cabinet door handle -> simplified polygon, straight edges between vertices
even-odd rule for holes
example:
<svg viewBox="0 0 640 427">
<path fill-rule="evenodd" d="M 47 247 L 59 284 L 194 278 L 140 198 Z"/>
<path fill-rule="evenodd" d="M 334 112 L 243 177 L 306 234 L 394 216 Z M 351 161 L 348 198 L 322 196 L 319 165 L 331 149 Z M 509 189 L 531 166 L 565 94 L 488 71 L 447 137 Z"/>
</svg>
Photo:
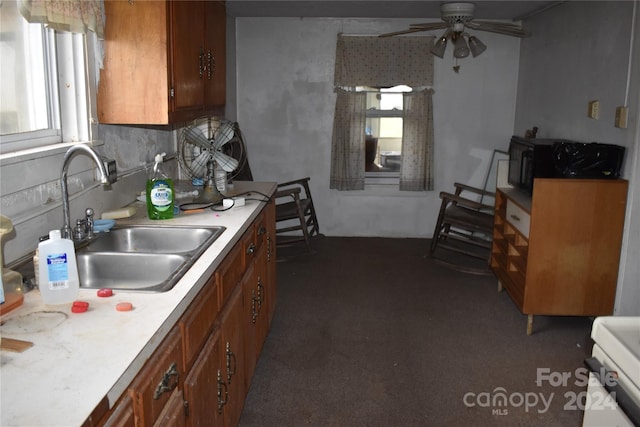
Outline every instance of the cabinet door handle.
<svg viewBox="0 0 640 427">
<path fill-rule="evenodd" d="M 255 324 L 258 315 L 256 309 L 256 301 L 257 301 L 255 289 L 251 291 L 251 295 L 252 303 L 251 301 L 252 319 L 252 323 Z"/>
<path fill-rule="evenodd" d="M 229 341 L 226 344 L 226 356 L 227 378 L 227 382 L 230 386 L 231 382 L 232 376 L 236 374 L 237 370 L 237 360 L 235 354 L 231 351 Z M 233 361 L 233 366 L 232 364 Z"/>
<path fill-rule="evenodd" d="M 261 277 L 259 275 L 258 279 L 257 288 L 258 299 L 257 297 L 258 307 L 258 314 L 260 313 L 262 302 L 263 301 L 264 287 L 261 281 Z"/>
<path fill-rule="evenodd" d="M 217 375 L 217 390 L 218 410 L 218 414 L 222 414 L 223 407 L 227 404 L 228 400 L 228 390 L 227 385 L 222 379 L 221 371 L 218 368 Z M 224 399 L 223 397 L 224 394 Z"/>
<path fill-rule="evenodd" d="M 179 373 L 175 362 L 173 362 L 169 368 L 164 374 L 161 381 L 157 386 L 153 397 L 155 401 L 158 400 L 164 392 L 169 392 L 173 390 L 177 386 L 179 377 Z M 174 381 L 171 380 L 175 377 Z"/>
<path fill-rule="evenodd" d="M 511 214 L 510 216 L 513 220 L 517 221 L 521 221 L 521 218 L 518 216 L 514 214 Z"/>
<path fill-rule="evenodd" d="M 252 254 L 254 253 L 256 249 L 256 245 L 253 243 L 251 243 L 247 248 L 246 253 L 248 254 Z"/>
</svg>

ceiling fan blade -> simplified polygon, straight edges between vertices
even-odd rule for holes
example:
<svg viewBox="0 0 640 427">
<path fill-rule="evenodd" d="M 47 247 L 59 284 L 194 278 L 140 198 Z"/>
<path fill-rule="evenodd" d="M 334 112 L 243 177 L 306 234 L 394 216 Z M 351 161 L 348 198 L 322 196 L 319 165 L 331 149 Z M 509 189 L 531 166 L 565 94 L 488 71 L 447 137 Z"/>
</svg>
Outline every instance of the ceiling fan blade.
<svg viewBox="0 0 640 427">
<path fill-rule="evenodd" d="M 412 29 L 416 29 L 420 28 L 425 30 L 425 31 L 441 29 L 447 28 L 451 25 L 450 24 L 445 22 L 436 22 L 432 23 L 427 23 L 411 24 L 410 27 Z"/>
<path fill-rule="evenodd" d="M 499 27 L 508 27 L 518 29 L 522 29 L 522 25 L 511 22 L 502 21 L 482 20 L 474 20 L 469 22 L 476 24 L 489 25 Z"/>
<path fill-rule="evenodd" d="M 213 149 L 217 151 L 225 144 L 231 140 L 234 136 L 235 128 L 234 123 L 225 120 L 221 122 L 219 126 L 214 133 Z"/>
<path fill-rule="evenodd" d="M 233 172 L 237 168 L 239 163 L 237 159 L 234 158 L 219 151 L 213 151 L 213 157 L 220 167 L 227 172 Z"/>
<path fill-rule="evenodd" d="M 207 168 L 207 164 L 211 157 L 209 151 L 203 150 L 200 154 L 195 157 L 191 163 L 191 170 L 193 174 L 197 177 L 201 178 L 206 175 Z"/>
<path fill-rule="evenodd" d="M 185 127 L 183 131 L 185 140 L 186 141 L 193 144 L 205 149 L 210 149 L 212 144 L 211 143 L 204 134 L 204 133 L 200 128 L 196 127 L 191 127 L 187 126 L 189 127 Z"/>
<path fill-rule="evenodd" d="M 499 24 L 487 22 L 468 22 L 466 25 L 468 28 L 483 31 L 492 32 L 500 34 L 523 38 L 528 37 L 532 34 L 517 26 L 509 24 Z"/>
<path fill-rule="evenodd" d="M 395 32 L 382 34 L 378 36 L 382 38 L 389 37 L 417 32 L 429 31 L 429 29 L 415 28 L 417 29 L 411 29 Z"/>
</svg>

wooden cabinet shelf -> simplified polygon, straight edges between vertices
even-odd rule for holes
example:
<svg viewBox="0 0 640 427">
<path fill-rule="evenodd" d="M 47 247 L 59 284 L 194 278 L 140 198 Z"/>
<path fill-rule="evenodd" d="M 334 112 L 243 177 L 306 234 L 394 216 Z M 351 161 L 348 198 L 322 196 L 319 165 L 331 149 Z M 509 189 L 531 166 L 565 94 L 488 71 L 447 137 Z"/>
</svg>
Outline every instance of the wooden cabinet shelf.
<svg viewBox="0 0 640 427">
<path fill-rule="evenodd" d="M 533 315 L 597 316 L 611 314 L 613 310 L 622 239 L 628 182 L 623 180 L 557 179 L 536 179 L 532 197 L 511 188 L 498 188 L 495 204 L 494 235 L 492 246 L 491 267 L 498 280 L 522 312 L 529 315 L 526 333 L 532 333 Z"/>
</svg>

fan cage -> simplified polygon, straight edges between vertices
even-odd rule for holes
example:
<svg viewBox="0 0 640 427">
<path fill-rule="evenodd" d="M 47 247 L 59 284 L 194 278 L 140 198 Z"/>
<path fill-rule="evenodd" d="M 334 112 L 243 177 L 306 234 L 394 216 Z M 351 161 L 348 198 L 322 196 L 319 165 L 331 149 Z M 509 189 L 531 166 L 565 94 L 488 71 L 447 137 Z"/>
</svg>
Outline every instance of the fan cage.
<svg viewBox="0 0 640 427">
<path fill-rule="evenodd" d="M 195 158 L 194 151 L 203 149 L 187 141 L 185 133 L 187 128 L 198 128 L 202 130 L 207 139 L 211 140 L 216 130 L 225 122 L 229 121 L 225 119 L 213 118 L 200 118 L 185 126 L 180 133 L 178 152 L 178 163 L 181 170 L 191 179 L 197 178 L 204 179 L 205 177 L 194 173 L 191 164 Z M 238 161 L 238 167 L 232 172 L 228 172 L 228 180 L 231 181 L 243 171 L 247 162 L 247 153 L 245 144 L 239 126 L 238 122 L 233 122 L 234 130 L 234 137 L 224 146 L 224 153 L 233 157 Z"/>
</svg>

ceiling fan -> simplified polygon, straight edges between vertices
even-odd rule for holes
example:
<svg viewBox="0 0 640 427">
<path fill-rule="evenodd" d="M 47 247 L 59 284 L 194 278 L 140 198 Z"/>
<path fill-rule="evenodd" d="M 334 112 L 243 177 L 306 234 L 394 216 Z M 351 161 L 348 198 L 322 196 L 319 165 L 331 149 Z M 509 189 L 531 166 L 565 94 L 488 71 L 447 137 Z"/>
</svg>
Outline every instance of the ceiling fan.
<svg viewBox="0 0 640 427">
<path fill-rule="evenodd" d="M 448 39 L 451 39 L 454 46 L 453 57 L 458 58 L 465 58 L 471 53 L 474 58 L 486 50 L 486 46 L 476 37 L 468 34 L 465 30 L 469 29 L 492 32 L 521 38 L 530 36 L 530 33 L 522 29 L 519 25 L 508 23 L 489 21 L 474 21 L 475 4 L 465 2 L 445 3 L 440 6 L 442 22 L 412 24 L 409 29 L 380 35 L 380 37 L 388 37 L 418 32 L 446 29 L 442 36 L 438 38 L 431 49 L 431 53 L 441 58 L 443 57 Z"/>
</svg>

